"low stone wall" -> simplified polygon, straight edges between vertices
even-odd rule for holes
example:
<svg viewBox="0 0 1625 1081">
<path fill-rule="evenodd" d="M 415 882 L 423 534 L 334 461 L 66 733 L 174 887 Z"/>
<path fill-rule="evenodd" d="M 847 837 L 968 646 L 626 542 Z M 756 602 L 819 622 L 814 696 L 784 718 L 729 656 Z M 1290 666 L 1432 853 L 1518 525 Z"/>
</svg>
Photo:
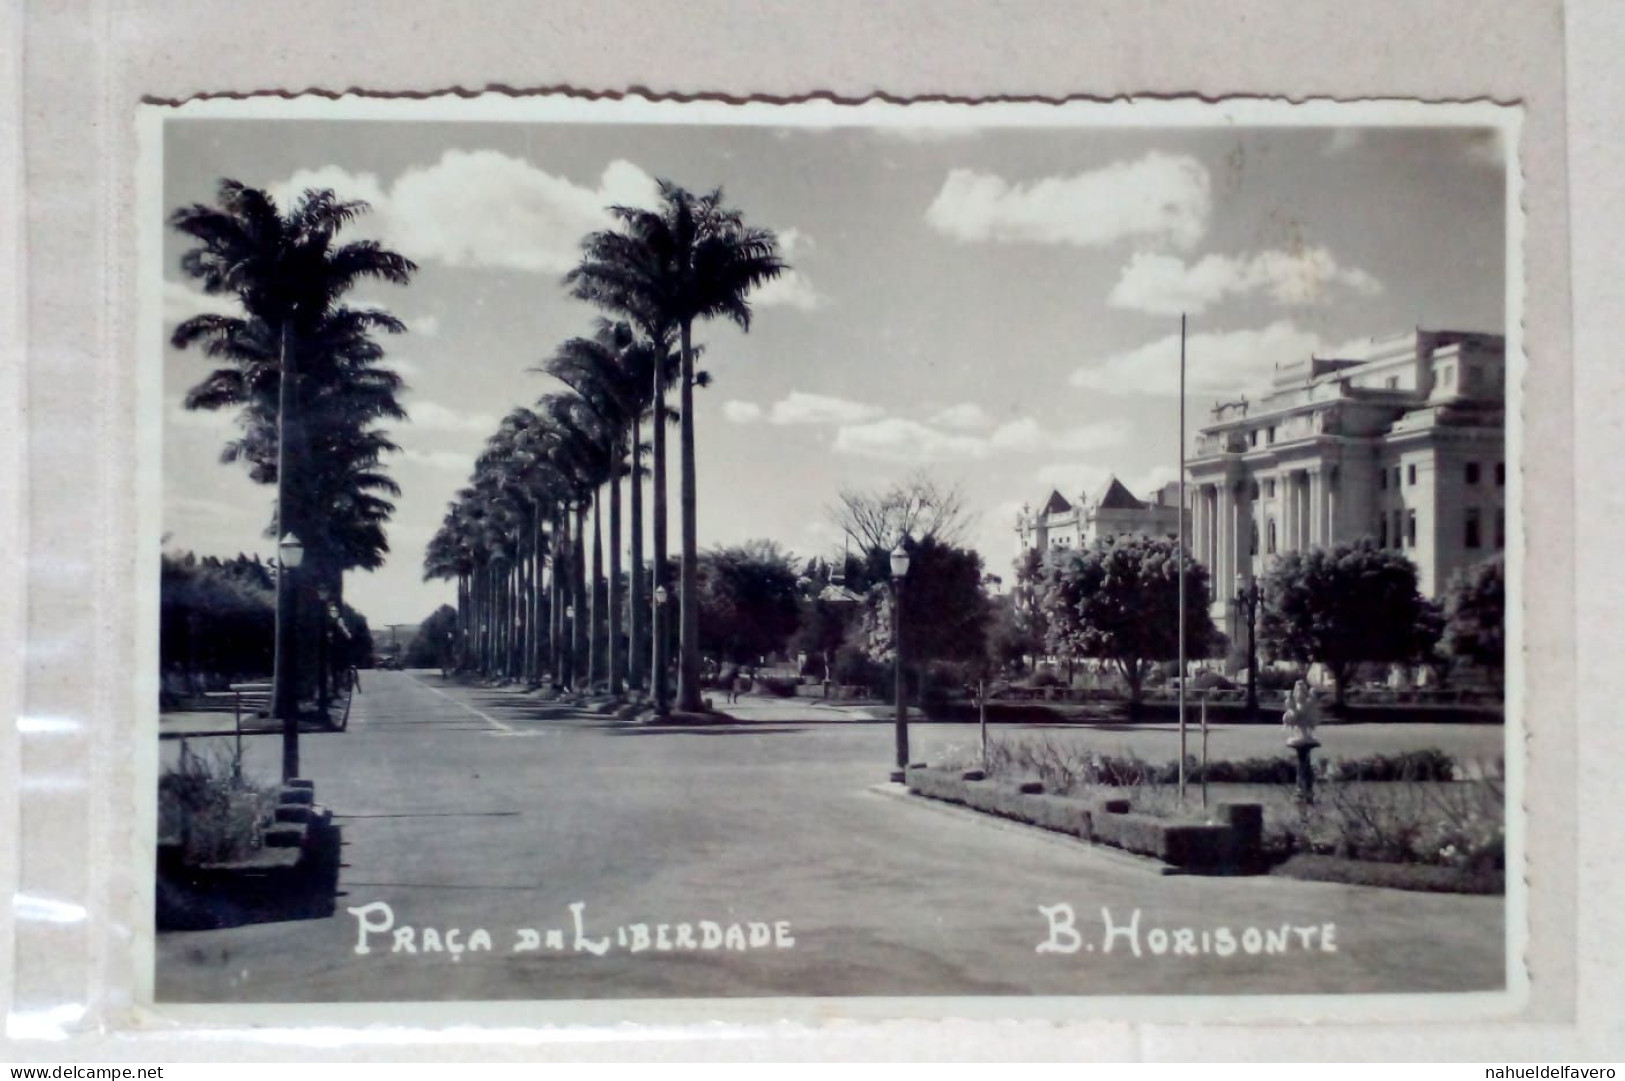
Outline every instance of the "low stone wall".
<svg viewBox="0 0 1625 1081">
<path fill-rule="evenodd" d="M 1089 801 L 1044 793 L 1036 783 L 1017 785 L 987 779 L 979 770 L 963 771 L 911 765 L 906 772 L 907 787 L 915 794 L 956 804 L 1157 859 L 1184 870 L 1232 874 L 1261 872 L 1262 808 L 1259 804 L 1223 803 L 1214 806 L 1210 823 L 1182 822 L 1131 812 L 1127 799 Z"/>
</svg>

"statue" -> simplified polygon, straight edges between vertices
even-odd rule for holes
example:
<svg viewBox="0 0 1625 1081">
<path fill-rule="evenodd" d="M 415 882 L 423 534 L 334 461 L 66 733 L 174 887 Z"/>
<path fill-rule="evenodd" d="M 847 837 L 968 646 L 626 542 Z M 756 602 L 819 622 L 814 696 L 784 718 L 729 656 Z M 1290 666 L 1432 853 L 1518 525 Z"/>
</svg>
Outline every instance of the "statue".
<svg viewBox="0 0 1625 1081">
<path fill-rule="evenodd" d="M 1283 727 L 1289 728 L 1292 734 L 1287 741 L 1287 746 L 1293 749 L 1296 755 L 1298 800 L 1305 805 L 1314 803 L 1314 773 L 1310 759 L 1311 751 L 1320 745 L 1314 734 L 1317 723 L 1316 708 L 1306 680 L 1299 679 L 1288 696 L 1282 720 Z"/>
<path fill-rule="evenodd" d="M 1314 733 L 1318 723 L 1317 710 L 1307 682 L 1301 678 L 1295 684 L 1287 699 L 1282 721 L 1283 727 L 1292 730 L 1288 742 L 1289 746 L 1307 745 L 1312 746 L 1319 745 Z"/>
</svg>

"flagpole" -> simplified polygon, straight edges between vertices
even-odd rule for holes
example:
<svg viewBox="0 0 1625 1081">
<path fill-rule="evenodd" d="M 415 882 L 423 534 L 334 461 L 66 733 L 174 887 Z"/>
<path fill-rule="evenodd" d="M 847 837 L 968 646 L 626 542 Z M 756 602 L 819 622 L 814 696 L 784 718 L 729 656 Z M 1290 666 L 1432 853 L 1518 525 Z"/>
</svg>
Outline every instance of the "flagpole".
<svg viewBox="0 0 1625 1081">
<path fill-rule="evenodd" d="M 1178 516 L 1179 539 L 1176 569 L 1178 580 L 1178 643 L 1179 665 L 1178 702 L 1179 720 L 1179 799 L 1182 806 L 1186 795 L 1187 765 L 1186 686 L 1188 680 L 1186 649 L 1186 624 L 1185 453 L 1186 316 L 1182 313 L 1181 318 L 1179 384 L 1179 421 Z"/>
</svg>

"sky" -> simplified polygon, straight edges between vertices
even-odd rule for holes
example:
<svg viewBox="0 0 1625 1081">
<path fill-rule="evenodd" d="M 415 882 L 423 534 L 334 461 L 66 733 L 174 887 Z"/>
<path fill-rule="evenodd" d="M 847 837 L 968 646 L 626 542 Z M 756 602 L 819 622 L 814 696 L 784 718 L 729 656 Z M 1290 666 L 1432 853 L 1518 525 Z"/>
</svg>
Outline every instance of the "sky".
<svg viewBox="0 0 1625 1081">
<path fill-rule="evenodd" d="M 719 187 L 750 224 L 774 229 L 792 272 L 754 294 L 751 331 L 716 322 L 695 329 L 713 385 L 696 393 L 699 534 L 702 547 L 769 537 L 801 556 L 838 553 L 843 539 L 828 510 L 842 489 L 874 491 L 922 469 L 940 483 L 960 485 L 973 519 L 967 537 L 991 573 L 1010 576 L 1016 512 L 1057 488 L 1070 497 L 1096 490 L 1114 474 L 1139 496 L 1176 477 L 1179 317 L 1187 314 L 1190 434 L 1216 401 L 1259 393 L 1276 365 L 1314 355 L 1357 355 L 1361 341 L 1419 327 L 1505 331 L 1505 177 L 1498 137 L 1479 128 L 792 128 L 758 125 L 546 124 L 171 118 L 164 125 L 163 211 L 212 199 L 222 177 L 269 189 L 279 200 L 314 186 L 373 206 L 345 235 L 377 238 L 420 264 L 410 286 L 364 286 L 353 297 L 401 316 L 410 332 L 384 341 L 390 363 L 406 377 L 408 422 L 389 429 L 404 451 L 388 462 L 402 488 L 385 568 L 348 576 L 345 597 L 376 625 L 417 622 L 455 595 L 448 582 L 422 582 L 423 549 L 503 414 L 560 387 L 535 369 L 562 340 L 588 332 L 599 312 L 568 296 L 561 283 L 586 233 L 608 225 L 607 205 L 651 203 L 656 177 L 699 191 Z M 164 548 L 267 555 L 272 492 L 217 459 L 235 418 L 181 409 L 182 395 L 211 368 L 202 353 L 164 347 Z M 161 254 L 165 337 L 183 317 L 232 305 L 201 293 L 178 268 L 185 239 L 169 231 Z"/>
</svg>

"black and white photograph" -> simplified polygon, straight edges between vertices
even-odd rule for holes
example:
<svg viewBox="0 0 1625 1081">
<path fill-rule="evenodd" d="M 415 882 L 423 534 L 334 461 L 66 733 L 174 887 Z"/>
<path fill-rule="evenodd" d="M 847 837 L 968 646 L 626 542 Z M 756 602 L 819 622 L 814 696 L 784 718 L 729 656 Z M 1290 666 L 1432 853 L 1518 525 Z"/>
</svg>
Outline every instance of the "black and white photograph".
<svg viewBox="0 0 1625 1081">
<path fill-rule="evenodd" d="M 581 1004 L 632 1017 L 648 1002 L 820 1001 L 915 1015 L 1119 1015 L 1415 1018 L 1513 1012 L 1524 999 L 1523 792 L 1520 252 L 1516 107 L 1389 102 L 764 103 L 480 95 L 416 100 L 246 97 L 143 106 L 140 278 L 147 440 L 137 465 L 147 516 L 144 710 L 152 1003 L 257 1011 L 323 1004 Z"/>
</svg>

